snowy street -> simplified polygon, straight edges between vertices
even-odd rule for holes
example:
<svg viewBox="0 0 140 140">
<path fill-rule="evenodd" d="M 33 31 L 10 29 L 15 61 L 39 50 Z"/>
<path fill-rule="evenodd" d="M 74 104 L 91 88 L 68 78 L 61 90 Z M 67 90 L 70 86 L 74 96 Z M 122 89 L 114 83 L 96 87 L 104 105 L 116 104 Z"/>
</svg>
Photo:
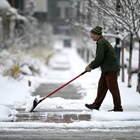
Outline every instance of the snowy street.
<svg viewBox="0 0 140 140">
<path fill-rule="evenodd" d="M 94 140 L 92 139 L 99 140 L 138 140 L 140 139 L 139 136 L 140 130 L 139 128 L 135 129 L 130 128 L 118 129 L 89 129 L 91 128 L 83 129 L 78 129 L 80 128 L 74 129 L 63 129 L 59 128 L 55 129 L 51 128 L 40 128 L 40 127 L 36 129 L 20 129 L 22 128 L 15 129 L 11 129 L 1 130 L 0 133 L 1 134 L 0 137 L 1 140 L 86 140 L 84 139 L 90 140 Z"/>
</svg>

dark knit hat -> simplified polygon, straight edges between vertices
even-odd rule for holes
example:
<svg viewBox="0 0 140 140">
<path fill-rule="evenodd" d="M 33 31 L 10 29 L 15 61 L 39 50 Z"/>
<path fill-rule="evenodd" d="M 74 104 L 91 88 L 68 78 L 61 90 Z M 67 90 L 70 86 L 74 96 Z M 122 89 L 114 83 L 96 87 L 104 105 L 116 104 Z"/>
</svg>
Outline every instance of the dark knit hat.
<svg viewBox="0 0 140 140">
<path fill-rule="evenodd" d="M 91 33 L 98 35 L 102 35 L 102 27 L 98 26 L 97 26 L 91 30 Z"/>
</svg>

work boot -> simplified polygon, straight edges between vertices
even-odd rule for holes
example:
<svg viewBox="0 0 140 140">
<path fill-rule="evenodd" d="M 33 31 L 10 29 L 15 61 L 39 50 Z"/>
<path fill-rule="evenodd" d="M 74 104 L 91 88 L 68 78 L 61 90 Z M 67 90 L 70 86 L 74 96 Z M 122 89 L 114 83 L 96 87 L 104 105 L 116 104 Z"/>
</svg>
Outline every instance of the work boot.
<svg viewBox="0 0 140 140">
<path fill-rule="evenodd" d="M 93 109 L 98 110 L 100 109 L 95 107 L 94 108 L 93 104 L 85 104 L 85 108 L 86 107 L 91 110 L 95 110 Z"/>
<path fill-rule="evenodd" d="M 108 110 L 108 112 L 113 112 L 111 111 L 118 112 L 123 112 L 123 111 L 122 107 L 121 109 L 116 109 Z"/>
</svg>

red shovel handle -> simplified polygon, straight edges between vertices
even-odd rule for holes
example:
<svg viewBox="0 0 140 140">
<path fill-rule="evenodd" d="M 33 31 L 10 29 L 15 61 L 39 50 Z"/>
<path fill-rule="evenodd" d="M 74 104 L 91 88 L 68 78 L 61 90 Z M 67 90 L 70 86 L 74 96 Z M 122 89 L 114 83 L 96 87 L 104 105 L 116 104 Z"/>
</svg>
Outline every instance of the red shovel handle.
<svg viewBox="0 0 140 140">
<path fill-rule="evenodd" d="M 88 71 L 85 71 L 83 72 L 77 76 L 66 83 L 60 87 L 53 91 L 49 94 L 40 100 L 39 103 L 42 102 L 42 101 L 50 96 L 64 87 L 73 81 L 87 72 Z"/>
</svg>

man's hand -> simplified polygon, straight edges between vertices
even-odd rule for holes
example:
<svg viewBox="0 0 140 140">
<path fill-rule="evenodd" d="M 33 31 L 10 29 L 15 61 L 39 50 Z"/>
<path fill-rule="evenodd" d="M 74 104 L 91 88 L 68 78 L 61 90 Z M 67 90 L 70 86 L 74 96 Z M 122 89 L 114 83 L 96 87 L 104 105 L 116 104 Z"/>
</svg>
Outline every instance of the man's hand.
<svg viewBox="0 0 140 140">
<path fill-rule="evenodd" d="M 90 72 L 91 72 L 92 69 L 88 66 L 90 65 L 86 66 L 85 71 Z"/>
</svg>

